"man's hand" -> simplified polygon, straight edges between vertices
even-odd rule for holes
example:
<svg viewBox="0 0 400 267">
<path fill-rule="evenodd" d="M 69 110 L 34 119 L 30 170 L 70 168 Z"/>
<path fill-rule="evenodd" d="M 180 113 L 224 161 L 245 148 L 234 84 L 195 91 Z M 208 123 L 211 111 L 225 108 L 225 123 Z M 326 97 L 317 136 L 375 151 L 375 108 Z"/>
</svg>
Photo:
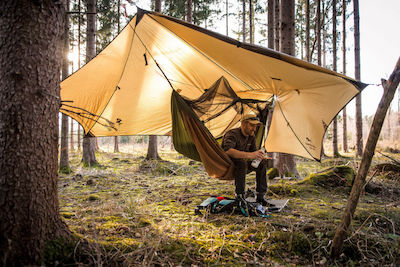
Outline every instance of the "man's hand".
<svg viewBox="0 0 400 267">
<path fill-rule="evenodd" d="M 256 159 L 260 160 L 260 161 L 264 159 L 264 152 L 261 150 L 256 150 L 258 151 L 250 152 L 249 151 L 250 155 L 250 159 Z"/>
</svg>

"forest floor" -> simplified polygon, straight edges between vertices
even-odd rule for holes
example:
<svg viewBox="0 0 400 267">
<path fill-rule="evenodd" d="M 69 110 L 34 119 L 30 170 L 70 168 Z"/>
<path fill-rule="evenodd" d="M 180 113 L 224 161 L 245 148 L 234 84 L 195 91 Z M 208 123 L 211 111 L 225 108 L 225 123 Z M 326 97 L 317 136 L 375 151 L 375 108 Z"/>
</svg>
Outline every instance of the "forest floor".
<svg viewBox="0 0 400 267">
<path fill-rule="evenodd" d="M 376 266 L 400 266 L 400 171 L 382 171 L 374 166 L 391 160 L 378 154 L 374 157 L 366 190 L 362 195 L 351 226 L 349 237 L 345 240 L 343 253 L 337 261 L 331 261 L 329 257 L 330 245 L 346 204 L 351 189 L 349 184 L 330 184 L 314 182 L 309 178 L 304 180 L 286 179 L 270 179 L 268 197 L 272 199 L 289 199 L 288 205 L 279 213 L 273 213 L 270 218 L 248 217 L 238 214 L 212 214 L 196 215 L 194 211 L 197 205 L 210 196 L 234 197 L 234 184 L 230 181 L 222 181 L 208 177 L 201 164 L 191 161 L 175 152 L 161 151 L 160 155 L 163 161 L 148 161 L 144 160 L 145 150 L 133 154 L 99 152 L 96 157 L 101 165 L 95 168 L 84 168 L 80 162 L 81 152 L 75 151 L 70 154 L 72 174 L 60 174 L 59 183 L 60 212 L 62 217 L 79 241 L 74 244 L 54 244 L 46 250 L 46 264 L 114 266 L 310 266 L 353 266 L 357 265 Z M 353 158 L 325 159 L 322 163 L 298 159 L 297 166 L 300 174 L 303 178 L 333 166 L 346 165 L 356 170 L 359 162 Z M 255 175 L 250 173 L 247 177 L 247 188 L 255 189 Z M 396 160 L 400 161 L 400 154 L 385 153 Z"/>
</svg>

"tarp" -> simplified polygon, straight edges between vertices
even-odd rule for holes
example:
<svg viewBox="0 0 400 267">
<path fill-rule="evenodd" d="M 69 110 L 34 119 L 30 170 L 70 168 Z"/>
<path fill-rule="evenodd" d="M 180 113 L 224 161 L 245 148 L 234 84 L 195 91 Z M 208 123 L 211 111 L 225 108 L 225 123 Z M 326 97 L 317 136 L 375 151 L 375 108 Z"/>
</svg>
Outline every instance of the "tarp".
<svg viewBox="0 0 400 267">
<path fill-rule="evenodd" d="M 345 76 L 281 53 L 258 46 L 247 44 L 158 13 L 139 10 L 137 14 L 113 41 L 92 60 L 61 83 L 62 112 L 72 117 L 82 125 L 86 134 L 97 136 L 136 135 L 161 135 L 170 134 L 172 129 L 170 106 L 173 89 L 186 99 L 197 99 L 220 78 L 224 77 L 240 99 L 269 100 L 274 97 L 275 105 L 271 127 L 265 144 L 267 151 L 288 153 L 319 160 L 323 136 L 327 127 L 336 115 L 365 85 Z M 227 130 L 239 124 L 230 125 L 236 115 L 231 112 L 209 121 L 204 124 L 215 138 L 221 137 Z"/>
</svg>

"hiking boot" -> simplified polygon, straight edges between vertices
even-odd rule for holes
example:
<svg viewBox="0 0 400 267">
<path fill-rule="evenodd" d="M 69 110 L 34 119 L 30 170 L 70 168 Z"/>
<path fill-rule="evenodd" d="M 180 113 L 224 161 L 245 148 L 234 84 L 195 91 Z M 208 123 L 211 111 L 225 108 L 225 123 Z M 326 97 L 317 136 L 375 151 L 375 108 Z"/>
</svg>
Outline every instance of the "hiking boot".
<svg viewBox="0 0 400 267">
<path fill-rule="evenodd" d="M 270 207 L 275 206 L 275 205 L 268 203 L 267 199 L 265 199 L 264 195 L 257 195 L 256 202 L 262 205 L 263 206 L 268 206 Z"/>
</svg>

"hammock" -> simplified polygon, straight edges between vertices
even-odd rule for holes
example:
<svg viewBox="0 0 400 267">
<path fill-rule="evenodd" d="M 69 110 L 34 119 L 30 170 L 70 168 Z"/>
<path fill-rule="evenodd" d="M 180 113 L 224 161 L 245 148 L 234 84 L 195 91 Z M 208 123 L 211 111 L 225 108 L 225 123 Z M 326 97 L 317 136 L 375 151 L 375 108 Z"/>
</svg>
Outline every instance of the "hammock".
<svg viewBox="0 0 400 267">
<path fill-rule="evenodd" d="M 222 77 L 215 82 L 213 86 L 205 90 L 205 93 L 195 100 L 186 100 L 174 90 L 171 97 L 172 131 L 173 144 L 178 152 L 194 160 L 202 162 L 209 176 L 225 180 L 232 180 L 234 166 L 230 158 L 221 147 L 217 140 L 221 141 L 224 133 L 233 127 L 239 122 L 242 115 L 252 111 L 257 113 L 263 123 L 259 128 L 256 135 L 256 145 L 260 149 L 264 135 L 266 119 L 270 102 L 266 101 L 243 99 L 239 98 L 229 85 L 226 78 Z M 222 129 L 212 126 L 212 120 L 217 117 L 231 112 L 236 112 L 236 117 L 228 116 L 232 119 L 228 126 Z M 206 124 L 211 125 L 209 129 Z M 213 136 L 211 130 L 215 132 Z"/>
</svg>

